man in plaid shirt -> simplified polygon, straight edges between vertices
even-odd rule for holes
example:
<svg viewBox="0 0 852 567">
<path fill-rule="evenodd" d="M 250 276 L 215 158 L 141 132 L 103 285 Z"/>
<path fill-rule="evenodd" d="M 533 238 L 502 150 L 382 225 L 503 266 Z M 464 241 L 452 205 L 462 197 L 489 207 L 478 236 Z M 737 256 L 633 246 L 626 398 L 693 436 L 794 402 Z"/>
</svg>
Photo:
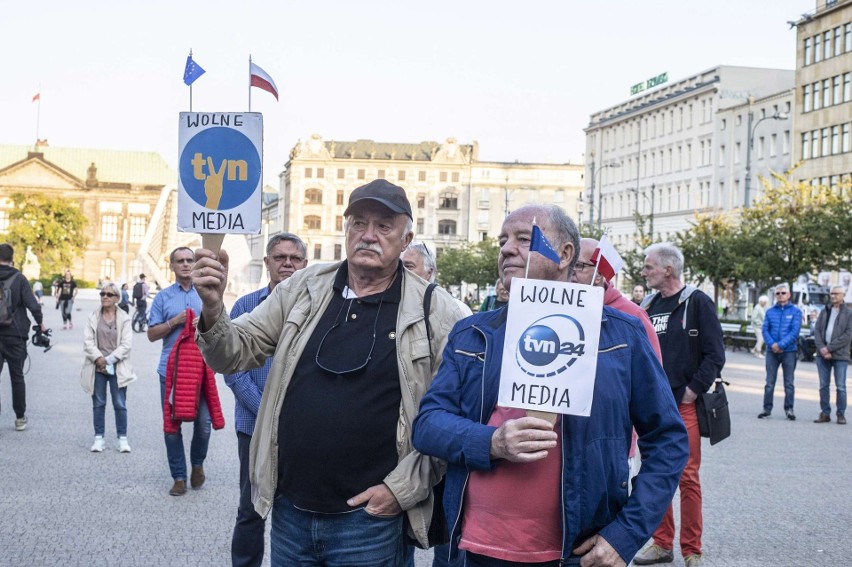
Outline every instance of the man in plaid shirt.
<svg viewBox="0 0 852 567">
<path fill-rule="evenodd" d="M 226 375 L 224 380 L 235 396 L 235 423 L 240 464 L 240 500 L 233 535 L 231 550 L 233 566 L 260 566 L 264 555 L 264 519 L 255 512 L 251 499 L 251 488 L 248 471 L 249 461 L 249 448 L 262 395 L 272 360 L 269 356 L 263 366 L 252 370 Z M 241 297 L 237 300 L 230 314 L 232 320 L 245 313 L 250 312 L 266 299 L 275 286 L 307 266 L 306 245 L 299 237 L 291 233 L 280 233 L 271 237 L 267 244 L 264 262 L 269 273 L 270 283 L 261 289 Z"/>
</svg>

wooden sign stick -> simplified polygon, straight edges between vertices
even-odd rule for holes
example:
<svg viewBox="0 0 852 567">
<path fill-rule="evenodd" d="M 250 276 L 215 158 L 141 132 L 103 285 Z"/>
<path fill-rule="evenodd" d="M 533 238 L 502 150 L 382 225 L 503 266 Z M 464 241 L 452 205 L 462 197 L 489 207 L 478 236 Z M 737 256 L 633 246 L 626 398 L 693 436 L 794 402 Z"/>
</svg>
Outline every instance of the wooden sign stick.
<svg viewBox="0 0 852 567">
<path fill-rule="evenodd" d="M 555 425 L 556 419 L 557 421 L 558 414 L 554 413 L 528 409 L 525 414 L 529 417 L 533 417 L 541 419 L 548 421 L 551 425 Z"/>
<path fill-rule="evenodd" d="M 202 247 L 211 251 L 218 257 L 225 234 L 221 233 L 202 233 Z"/>
</svg>

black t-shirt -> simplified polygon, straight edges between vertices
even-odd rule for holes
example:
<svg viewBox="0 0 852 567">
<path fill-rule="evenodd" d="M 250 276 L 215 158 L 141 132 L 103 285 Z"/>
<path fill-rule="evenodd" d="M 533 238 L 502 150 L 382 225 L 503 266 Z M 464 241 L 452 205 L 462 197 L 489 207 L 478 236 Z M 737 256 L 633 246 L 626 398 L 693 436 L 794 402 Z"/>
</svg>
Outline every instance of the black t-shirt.
<svg viewBox="0 0 852 567">
<path fill-rule="evenodd" d="M 73 279 L 69 281 L 61 280 L 59 287 L 59 300 L 68 300 L 73 298 L 74 291 L 77 286 L 76 282 Z"/>
<path fill-rule="evenodd" d="M 672 311 L 677 307 L 682 289 L 672 296 L 665 298 L 660 294 L 652 300 L 647 311 L 648 314 L 660 341 L 661 351 L 665 353 L 664 342 Z"/>
<path fill-rule="evenodd" d="M 400 409 L 401 395 L 396 346 L 396 323 L 401 295 L 402 263 L 393 284 L 384 292 L 359 298 L 347 299 L 342 296 L 349 272 L 344 261 L 335 278 L 333 298 L 308 341 L 295 369 L 284 400 L 278 425 L 279 457 L 278 491 L 300 508 L 323 513 L 338 513 L 352 510 L 346 500 L 381 482 L 397 465 L 396 435 Z"/>
</svg>

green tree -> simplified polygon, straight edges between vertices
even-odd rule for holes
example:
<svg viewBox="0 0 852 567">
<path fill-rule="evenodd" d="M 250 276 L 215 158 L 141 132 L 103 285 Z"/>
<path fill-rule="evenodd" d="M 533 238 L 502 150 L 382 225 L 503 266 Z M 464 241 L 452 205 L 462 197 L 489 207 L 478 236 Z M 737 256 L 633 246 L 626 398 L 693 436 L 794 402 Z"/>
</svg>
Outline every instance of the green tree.
<svg viewBox="0 0 852 567">
<path fill-rule="evenodd" d="M 596 240 L 600 240 L 604 233 L 603 229 L 595 227 L 589 227 L 588 223 L 581 223 L 578 227 L 580 238 L 591 238 Z"/>
<path fill-rule="evenodd" d="M 634 234 L 634 245 L 628 248 L 618 250 L 624 262 L 624 266 L 621 271 L 629 281 L 631 286 L 638 284 L 645 285 L 645 281 L 641 274 L 645 260 L 644 250 L 652 244 L 652 238 L 650 232 L 650 216 L 646 216 L 636 211 L 634 214 L 634 221 L 636 226 L 636 230 Z"/>
<path fill-rule="evenodd" d="M 696 214 L 696 218 L 689 229 L 677 233 L 674 242 L 684 254 L 685 267 L 692 279 L 702 283 L 708 280 L 714 285 L 714 299 L 718 304 L 718 291 L 727 283 L 732 282 L 736 283 L 738 255 L 735 239 L 737 231 L 733 220 L 730 215 L 708 215 Z"/>
<path fill-rule="evenodd" d="M 437 281 L 441 286 L 457 285 L 463 282 L 476 284 L 482 286 L 493 284 L 498 277 L 497 262 L 499 247 L 495 239 L 489 239 L 473 243 L 466 243 L 461 247 L 444 251 L 437 259 L 438 276 Z"/>
<path fill-rule="evenodd" d="M 74 257 L 79 256 L 85 249 L 87 242 L 84 232 L 87 220 L 77 203 L 40 194 L 13 193 L 10 198 L 14 208 L 9 213 L 9 229 L 5 239 L 16 249 L 16 258 L 19 266 L 23 263 L 25 250 L 29 245 L 38 258 L 43 273 L 58 273 L 71 264 Z"/>
<path fill-rule="evenodd" d="M 773 174 L 776 183 L 773 187 L 768 180 L 764 180 L 765 194 L 751 206 L 741 211 L 739 232 L 734 240 L 737 259 L 736 276 L 744 281 L 754 281 L 761 290 L 781 281 L 792 282 L 801 274 L 812 274 L 822 270 L 836 270 L 848 259 L 852 248 L 852 200 L 849 186 L 833 190 L 826 186 L 812 186 L 806 182 L 793 183 L 787 176 Z"/>
</svg>

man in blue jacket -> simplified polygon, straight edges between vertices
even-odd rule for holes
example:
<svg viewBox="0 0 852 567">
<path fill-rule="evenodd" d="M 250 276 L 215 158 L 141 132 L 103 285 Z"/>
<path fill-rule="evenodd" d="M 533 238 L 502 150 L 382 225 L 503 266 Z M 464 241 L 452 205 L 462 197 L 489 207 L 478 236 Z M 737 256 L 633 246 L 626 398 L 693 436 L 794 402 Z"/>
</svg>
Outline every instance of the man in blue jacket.
<svg viewBox="0 0 852 567">
<path fill-rule="evenodd" d="M 783 283 L 775 287 L 776 303 L 766 311 L 762 332 L 767 348 L 765 361 L 766 371 L 766 381 L 763 405 L 763 410 L 757 417 L 761 419 L 770 417 L 773 407 L 774 390 L 779 366 L 782 366 L 785 393 L 784 408 L 787 419 L 792 421 L 796 419 L 793 409 L 795 392 L 794 385 L 794 374 L 797 361 L 797 347 L 802 318 L 802 312 L 790 302 L 791 296 L 789 284 Z"/>
<path fill-rule="evenodd" d="M 423 401 L 413 427 L 413 444 L 422 452 L 447 460 L 444 505 L 450 530 L 451 555 L 466 549 L 466 565 L 626 565 L 656 528 L 673 495 L 688 454 L 688 440 L 666 377 L 638 319 L 604 306 L 602 317 L 593 405 L 590 417 L 561 415 L 554 426 L 547 420 L 527 416 L 524 410 L 497 406 L 497 401 L 507 317 L 507 309 L 479 313 L 458 323 L 450 334 L 442 365 Z M 574 222 L 557 206 L 527 205 L 505 218 L 499 240 L 498 272 L 505 287 L 510 290 L 513 277 L 523 277 L 529 262 L 529 278 L 567 282 L 575 263 L 580 238 Z M 644 462 L 628 498 L 628 458 L 632 425 L 637 429 Z M 561 258 L 558 264 L 539 254 L 529 254 L 533 218 Z"/>
</svg>

